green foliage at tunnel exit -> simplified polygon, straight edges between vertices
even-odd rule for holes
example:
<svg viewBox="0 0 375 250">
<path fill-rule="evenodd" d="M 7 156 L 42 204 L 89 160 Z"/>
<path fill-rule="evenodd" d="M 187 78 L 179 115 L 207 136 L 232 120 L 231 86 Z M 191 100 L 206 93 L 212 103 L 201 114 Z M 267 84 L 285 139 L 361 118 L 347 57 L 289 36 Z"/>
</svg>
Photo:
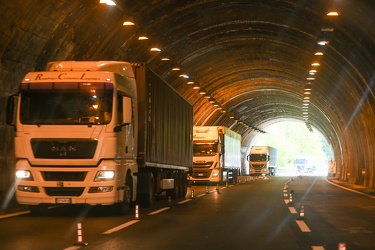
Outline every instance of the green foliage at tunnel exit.
<svg viewBox="0 0 375 250">
<path fill-rule="evenodd" d="M 294 161 L 298 155 L 309 155 L 314 157 L 317 166 L 322 166 L 327 165 L 327 161 L 334 158 L 329 144 L 322 134 L 315 129 L 311 133 L 307 128 L 305 124 L 301 122 L 294 122 L 288 121 L 286 122 L 279 122 L 266 127 L 266 134 L 261 134 L 255 145 L 268 145 L 277 148 L 278 152 L 278 167 L 289 167 L 294 165 Z"/>
</svg>

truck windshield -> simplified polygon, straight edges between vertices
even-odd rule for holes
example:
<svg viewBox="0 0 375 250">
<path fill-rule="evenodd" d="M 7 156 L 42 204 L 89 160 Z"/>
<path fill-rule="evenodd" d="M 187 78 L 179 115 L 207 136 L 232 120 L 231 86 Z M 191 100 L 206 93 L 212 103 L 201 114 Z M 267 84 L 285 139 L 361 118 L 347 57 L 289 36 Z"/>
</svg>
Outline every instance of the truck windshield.
<svg viewBox="0 0 375 250">
<path fill-rule="evenodd" d="M 263 154 L 251 154 L 250 157 L 250 161 L 256 161 L 254 162 L 261 161 L 266 161 L 267 159 L 267 155 Z"/>
<path fill-rule="evenodd" d="M 193 151 L 194 156 L 200 155 L 198 156 L 209 155 L 213 155 L 217 153 L 218 151 L 218 145 L 216 144 L 194 144 L 193 149 L 194 153 Z"/>
<path fill-rule="evenodd" d="M 20 118 L 22 124 L 34 124 L 38 125 L 43 124 L 106 124 L 111 121 L 113 90 L 113 85 L 109 83 L 79 83 L 75 82 L 63 83 L 50 83 L 43 82 L 41 83 L 26 83 L 22 84 L 21 89 Z"/>
</svg>

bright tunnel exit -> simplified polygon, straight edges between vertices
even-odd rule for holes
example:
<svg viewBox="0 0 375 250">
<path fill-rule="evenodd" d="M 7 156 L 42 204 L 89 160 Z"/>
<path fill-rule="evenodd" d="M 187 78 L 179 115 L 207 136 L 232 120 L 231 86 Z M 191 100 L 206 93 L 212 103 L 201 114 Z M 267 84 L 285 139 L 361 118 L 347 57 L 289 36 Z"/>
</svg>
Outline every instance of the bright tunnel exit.
<svg viewBox="0 0 375 250">
<path fill-rule="evenodd" d="M 317 129 L 313 128 L 313 132 L 310 132 L 306 126 L 302 121 L 292 120 L 287 121 L 281 121 L 269 125 L 264 129 L 267 133 L 261 134 L 254 140 L 251 146 L 270 146 L 277 149 L 277 170 L 276 175 L 285 175 L 289 176 L 298 175 L 319 175 L 323 176 L 336 174 L 333 168 L 335 162 L 331 147 L 329 143 L 326 139 Z"/>
</svg>

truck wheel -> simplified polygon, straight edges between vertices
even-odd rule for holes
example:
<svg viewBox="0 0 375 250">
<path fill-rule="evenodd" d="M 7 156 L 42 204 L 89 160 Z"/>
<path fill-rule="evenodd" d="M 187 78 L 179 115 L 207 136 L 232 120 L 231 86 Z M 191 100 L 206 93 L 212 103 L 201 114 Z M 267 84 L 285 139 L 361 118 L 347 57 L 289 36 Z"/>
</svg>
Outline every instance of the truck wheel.
<svg viewBox="0 0 375 250">
<path fill-rule="evenodd" d="M 46 215 L 48 208 L 48 206 L 46 205 L 30 205 L 29 208 L 31 214 L 37 216 L 41 216 Z"/>
<path fill-rule="evenodd" d="M 129 173 L 128 172 L 126 179 L 124 188 L 123 201 L 114 205 L 115 211 L 117 213 L 123 215 L 127 214 L 127 213 L 129 210 L 130 204 L 132 200 L 132 187 L 133 187 L 132 183 L 132 179 Z"/>
<path fill-rule="evenodd" d="M 187 177 L 185 173 L 184 172 L 181 176 L 181 197 L 185 197 L 187 193 Z"/>
<path fill-rule="evenodd" d="M 140 195 L 140 201 L 142 206 L 147 207 L 151 207 L 155 202 L 155 197 L 154 182 L 154 178 L 152 173 L 148 171 L 145 184 L 147 189 L 147 193 L 145 194 Z"/>
</svg>

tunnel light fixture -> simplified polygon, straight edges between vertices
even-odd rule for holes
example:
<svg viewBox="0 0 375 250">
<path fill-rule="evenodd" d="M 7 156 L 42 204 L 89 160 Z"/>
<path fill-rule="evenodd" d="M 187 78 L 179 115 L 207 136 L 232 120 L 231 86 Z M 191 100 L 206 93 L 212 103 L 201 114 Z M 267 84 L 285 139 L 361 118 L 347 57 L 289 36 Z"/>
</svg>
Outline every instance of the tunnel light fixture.
<svg viewBox="0 0 375 250">
<path fill-rule="evenodd" d="M 304 94 L 306 95 L 310 95 L 311 93 L 311 91 L 305 91 Z"/>
<path fill-rule="evenodd" d="M 196 82 L 192 81 L 188 81 L 187 83 L 188 85 L 192 85 Z"/>
<path fill-rule="evenodd" d="M 161 52 L 162 50 L 156 46 L 152 46 L 154 47 L 151 47 L 150 51 L 153 52 Z"/>
<path fill-rule="evenodd" d="M 172 71 L 178 71 L 182 70 L 178 67 L 174 67 L 173 69 L 172 67 Z"/>
<path fill-rule="evenodd" d="M 179 77 L 186 79 L 187 79 L 190 77 L 186 74 L 180 74 Z"/>
<path fill-rule="evenodd" d="M 111 6 L 116 6 L 116 3 L 114 1 L 110 0 L 100 0 L 100 2 L 98 3 L 105 4 Z"/>
<path fill-rule="evenodd" d="M 199 93 L 201 95 L 205 95 L 207 92 L 201 89 Z"/>
<path fill-rule="evenodd" d="M 168 56 L 164 56 L 160 59 L 163 61 L 170 61 L 170 58 Z"/>
<path fill-rule="evenodd" d="M 196 84 L 194 84 L 193 87 L 193 89 L 197 90 L 200 89 L 200 86 Z"/>
<path fill-rule="evenodd" d="M 316 67 L 320 66 L 320 63 L 316 62 L 313 62 L 311 65 L 311 66 Z"/>
<path fill-rule="evenodd" d="M 328 44 L 329 43 L 328 39 L 319 39 L 317 43 L 318 44 L 323 46 Z"/>
<path fill-rule="evenodd" d="M 134 22 L 130 21 L 124 21 L 123 24 L 123 26 L 133 26 L 136 24 Z"/>
<path fill-rule="evenodd" d="M 314 55 L 319 56 L 323 56 L 324 55 L 323 52 L 319 51 L 317 51 L 317 53 L 316 51 Z"/>
<path fill-rule="evenodd" d="M 313 77 L 307 77 L 306 80 L 311 81 L 315 80 L 315 78 Z"/>
<path fill-rule="evenodd" d="M 327 15 L 328 16 L 339 16 L 339 13 L 337 11 L 333 10 L 332 10 L 328 12 Z"/>
<path fill-rule="evenodd" d="M 138 38 L 139 41 L 148 40 L 149 38 L 145 35 L 140 35 Z"/>
</svg>

